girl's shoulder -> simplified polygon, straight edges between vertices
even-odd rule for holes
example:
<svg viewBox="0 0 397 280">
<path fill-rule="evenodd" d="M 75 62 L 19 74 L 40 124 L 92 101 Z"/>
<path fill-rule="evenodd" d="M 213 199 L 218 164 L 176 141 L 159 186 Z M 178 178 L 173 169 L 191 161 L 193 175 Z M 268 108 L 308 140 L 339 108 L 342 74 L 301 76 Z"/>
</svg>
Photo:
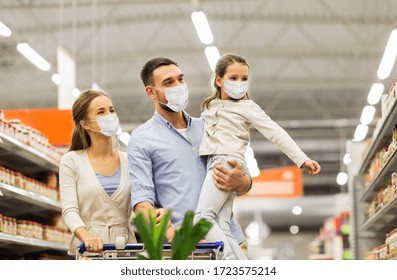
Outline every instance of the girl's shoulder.
<svg viewBox="0 0 397 280">
<path fill-rule="evenodd" d="M 257 105 L 253 100 L 249 99 L 241 99 L 239 100 L 220 100 L 221 104 L 227 105 L 230 106 L 253 106 Z"/>
</svg>

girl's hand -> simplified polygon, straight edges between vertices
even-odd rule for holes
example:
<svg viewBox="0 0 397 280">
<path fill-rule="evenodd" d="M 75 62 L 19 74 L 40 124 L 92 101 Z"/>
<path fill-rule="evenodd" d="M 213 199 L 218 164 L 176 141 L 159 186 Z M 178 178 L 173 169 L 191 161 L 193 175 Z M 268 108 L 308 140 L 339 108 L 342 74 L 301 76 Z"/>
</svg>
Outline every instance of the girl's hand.
<svg viewBox="0 0 397 280">
<path fill-rule="evenodd" d="M 318 162 L 311 160 L 306 160 L 301 167 L 307 169 L 309 174 L 313 175 L 317 175 L 320 171 L 321 170 L 321 166 L 318 163 Z"/>
</svg>

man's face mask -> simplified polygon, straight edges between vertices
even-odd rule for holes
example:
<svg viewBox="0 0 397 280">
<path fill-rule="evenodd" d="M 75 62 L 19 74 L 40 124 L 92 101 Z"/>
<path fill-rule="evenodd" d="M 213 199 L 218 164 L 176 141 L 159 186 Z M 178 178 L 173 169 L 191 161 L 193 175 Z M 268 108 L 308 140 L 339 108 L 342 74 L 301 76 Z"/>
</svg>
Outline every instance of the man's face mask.
<svg viewBox="0 0 397 280">
<path fill-rule="evenodd" d="M 248 92 L 249 84 L 248 80 L 242 82 L 238 81 L 224 80 L 224 85 L 225 91 L 231 98 L 236 99 L 240 99 L 244 97 L 247 93 Z"/>
<path fill-rule="evenodd" d="M 184 110 L 187 107 L 188 103 L 189 94 L 188 93 L 188 87 L 186 83 L 183 83 L 183 84 L 173 87 L 168 88 L 164 88 L 165 96 L 168 102 L 166 104 L 159 101 L 159 103 L 167 107 L 173 111 L 174 112 L 180 112 Z"/>
</svg>

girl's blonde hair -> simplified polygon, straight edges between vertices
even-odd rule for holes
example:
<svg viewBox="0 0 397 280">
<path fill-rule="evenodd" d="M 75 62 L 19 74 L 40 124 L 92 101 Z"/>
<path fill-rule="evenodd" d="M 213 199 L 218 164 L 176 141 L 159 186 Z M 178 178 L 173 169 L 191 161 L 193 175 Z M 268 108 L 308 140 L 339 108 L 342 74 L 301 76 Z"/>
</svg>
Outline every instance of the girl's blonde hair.
<svg viewBox="0 0 397 280">
<path fill-rule="evenodd" d="M 212 83 L 213 83 L 214 92 L 213 92 L 211 96 L 207 97 L 203 102 L 200 109 L 204 110 L 205 108 L 209 109 L 209 103 L 213 100 L 221 97 L 221 88 L 217 85 L 216 80 L 218 76 L 222 78 L 226 73 L 227 67 L 235 62 L 243 64 L 249 67 L 248 63 L 246 61 L 242 56 L 235 54 L 229 53 L 225 53 L 227 54 L 222 55 L 217 62 L 213 79 Z"/>
</svg>

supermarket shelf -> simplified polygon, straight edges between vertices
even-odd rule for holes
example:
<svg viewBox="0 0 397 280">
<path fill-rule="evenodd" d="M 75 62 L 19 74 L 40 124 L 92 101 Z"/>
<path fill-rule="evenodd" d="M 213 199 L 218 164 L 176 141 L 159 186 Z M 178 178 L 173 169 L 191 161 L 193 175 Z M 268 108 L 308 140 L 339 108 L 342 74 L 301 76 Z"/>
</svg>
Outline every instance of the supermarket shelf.
<svg viewBox="0 0 397 280">
<path fill-rule="evenodd" d="M 369 202 L 373 196 L 374 193 L 382 187 L 384 187 L 384 183 L 390 178 L 391 174 L 392 173 L 397 171 L 397 149 L 396 149 L 385 164 L 378 172 L 374 177 L 371 183 L 365 190 L 361 197 L 361 201 L 364 202 Z"/>
<path fill-rule="evenodd" d="M 6 213 L 9 215 L 21 215 L 20 211 L 29 213 L 33 212 L 36 207 L 41 211 L 50 211 L 61 212 L 61 206 L 60 202 L 54 200 L 41 195 L 12 186 L 0 182 L 0 197 L 1 205 L 6 208 L 10 209 L 15 213 Z M 19 204 L 22 204 L 26 207 L 15 207 Z"/>
<path fill-rule="evenodd" d="M 62 251 L 66 253 L 69 248 L 70 247 L 66 244 L 50 241 L 32 238 L 17 235 L 13 235 L 4 233 L 0 233 L 0 248 L 4 248 L 13 247 L 17 246 L 21 248 L 24 253 L 29 252 L 48 250 Z"/>
<path fill-rule="evenodd" d="M 26 174 L 30 174 L 42 171 L 51 171 L 58 172 L 59 168 L 59 164 L 54 160 L 45 155 L 39 151 L 17 140 L 10 136 L 0 132 L 0 164 L 2 164 L 13 170 L 19 171 Z"/>
<path fill-rule="evenodd" d="M 364 157 L 363 161 L 359 170 L 360 173 L 364 173 L 369 166 L 374 156 L 379 149 L 383 146 L 388 144 L 391 140 L 392 130 L 394 126 L 397 122 L 397 102 L 394 102 L 390 110 L 382 124 L 379 131 L 377 135 L 373 135 L 372 142 L 369 147 L 367 153 Z"/>
<path fill-rule="evenodd" d="M 334 257 L 330 255 L 324 254 L 310 254 L 308 258 L 310 260 L 334 260 Z"/>
<path fill-rule="evenodd" d="M 386 233 L 391 230 L 397 227 L 396 226 L 395 222 L 397 221 L 397 197 L 396 195 L 393 199 L 384 206 L 376 213 L 363 224 L 362 229 L 364 230 L 377 231 L 381 231 Z"/>
</svg>

